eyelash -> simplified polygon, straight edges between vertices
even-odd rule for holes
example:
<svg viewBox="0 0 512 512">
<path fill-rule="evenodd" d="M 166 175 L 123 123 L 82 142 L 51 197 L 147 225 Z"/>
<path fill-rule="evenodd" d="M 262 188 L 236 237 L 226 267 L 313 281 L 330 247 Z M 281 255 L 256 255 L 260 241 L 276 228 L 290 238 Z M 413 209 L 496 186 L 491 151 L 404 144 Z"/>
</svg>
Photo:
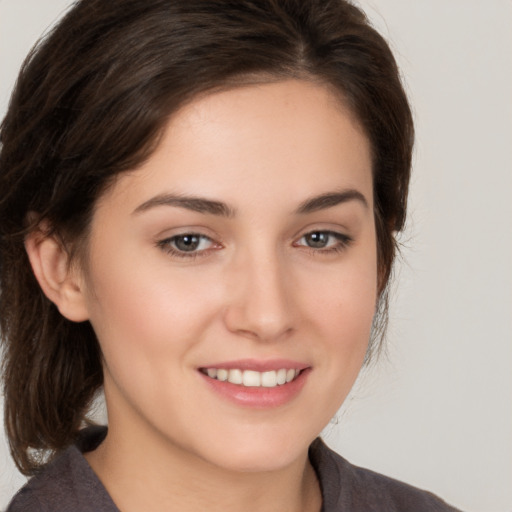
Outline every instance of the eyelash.
<svg viewBox="0 0 512 512">
<path fill-rule="evenodd" d="M 211 238 L 203 234 L 190 232 L 172 236 L 157 242 L 157 246 L 172 257 L 193 259 L 208 256 L 211 251 L 219 249 L 222 245 L 214 242 Z M 304 234 L 300 237 L 298 241 L 293 244 L 294 247 L 302 247 L 315 255 L 321 254 L 325 255 L 341 253 L 349 247 L 353 241 L 352 238 L 344 234 L 329 230 L 315 230 Z M 214 246 L 206 249 L 186 251 L 180 250 L 173 246 L 179 238 L 196 237 L 203 241 L 209 241 Z M 301 240 L 313 235 L 324 235 L 335 238 L 337 242 L 334 245 L 323 248 L 317 248 L 297 243 Z"/>
<path fill-rule="evenodd" d="M 293 246 L 303 247 L 315 255 L 321 254 L 322 255 L 327 255 L 341 253 L 349 247 L 353 241 L 353 239 L 347 235 L 335 231 L 327 230 L 314 230 L 302 235 L 299 241 L 311 235 L 326 235 L 335 239 L 336 243 L 331 246 L 323 248 L 316 248 L 305 245 L 300 245 L 296 241 Z"/>
<path fill-rule="evenodd" d="M 204 241 L 210 241 L 216 250 L 222 246 L 216 243 L 209 237 L 203 234 L 190 232 L 191 233 L 185 233 L 173 236 L 157 242 L 157 246 L 165 252 L 173 257 L 182 258 L 195 259 L 199 257 L 203 257 L 208 255 L 212 249 L 211 248 L 200 250 L 186 251 L 180 250 L 172 246 L 178 239 L 188 237 L 196 237 Z"/>
</svg>

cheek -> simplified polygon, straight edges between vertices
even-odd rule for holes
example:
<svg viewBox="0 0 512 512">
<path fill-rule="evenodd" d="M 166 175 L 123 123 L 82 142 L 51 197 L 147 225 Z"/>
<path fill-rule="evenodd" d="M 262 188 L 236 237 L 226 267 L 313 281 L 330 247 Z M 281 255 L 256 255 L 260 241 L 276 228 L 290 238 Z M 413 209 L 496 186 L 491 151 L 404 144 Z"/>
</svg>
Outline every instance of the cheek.
<svg viewBox="0 0 512 512">
<path fill-rule="evenodd" d="M 349 265 L 346 261 L 325 274 L 317 274 L 315 293 L 309 293 L 307 302 L 303 302 L 302 310 L 308 313 L 306 317 L 307 338 L 317 372 L 313 372 L 310 391 L 309 414 L 318 421 L 312 427 L 320 430 L 327 424 L 346 399 L 361 369 L 367 349 L 375 310 L 377 283 L 375 260 L 370 257 L 357 258 Z"/>
<path fill-rule="evenodd" d="M 309 307 L 314 313 L 313 318 L 317 319 L 331 335 L 332 342 L 346 345 L 361 344 L 361 337 L 369 334 L 375 310 L 377 297 L 377 281 L 376 260 L 369 255 L 352 264 L 340 265 L 339 269 L 328 273 L 324 278 L 322 286 L 317 288 L 317 292 L 312 297 Z"/>
<path fill-rule="evenodd" d="M 128 279 L 124 273 L 118 276 L 114 274 L 96 279 L 95 295 L 92 307 L 96 322 L 112 332 L 128 332 L 131 339 L 138 332 L 161 332 L 167 338 L 171 334 L 179 329 L 182 324 L 192 327 L 188 320 L 193 317 L 198 321 L 202 320 L 197 311 L 204 311 L 204 316 L 208 316 L 208 298 L 201 286 L 195 281 L 183 281 L 170 276 L 168 281 L 163 274 L 152 274 L 150 270 L 140 271 L 134 270 Z M 152 339 L 147 337 L 148 342 Z"/>
<path fill-rule="evenodd" d="M 350 264 L 340 265 L 338 271 L 330 273 L 329 279 L 325 278 L 323 288 L 309 301 L 308 308 L 311 313 L 309 318 L 316 328 L 316 332 L 321 334 L 323 343 L 318 343 L 315 349 L 319 358 L 323 358 L 325 365 L 325 375 L 333 387 L 331 397 L 326 399 L 332 404 L 335 410 L 341 405 L 357 377 L 365 357 L 371 333 L 377 298 L 377 280 L 376 259 L 369 250 L 364 254 L 358 255 Z"/>
<path fill-rule="evenodd" d="M 126 279 L 125 274 L 117 269 L 108 270 L 103 266 L 104 272 L 96 277 L 96 297 L 94 301 L 94 314 L 91 320 L 101 346 L 105 368 L 105 390 L 107 397 L 110 418 L 122 417 L 133 407 L 145 416 L 151 417 L 161 426 L 165 425 L 170 416 L 176 417 L 178 410 L 186 410 L 187 405 L 182 403 L 186 388 L 190 383 L 193 368 L 216 312 L 212 299 L 196 280 L 180 279 L 175 275 L 166 275 L 148 268 L 133 270 L 131 279 Z M 130 408 L 126 408 L 127 403 L 131 404 Z"/>
<path fill-rule="evenodd" d="M 331 371 L 332 378 L 342 384 L 339 391 L 343 394 L 346 387 L 350 388 L 358 375 L 366 353 L 370 337 L 375 308 L 374 300 L 368 299 L 375 296 L 371 293 L 364 297 L 360 296 L 359 300 L 352 294 L 348 294 L 342 297 L 334 297 L 331 302 L 318 301 L 316 308 L 317 318 L 322 319 L 322 327 L 324 334 L 324 350 L 330 355 L 326 365 Z"/>
<path fill-rule="evenodd" d="M 126 265 L 120 257 L 114 265 L 104 262 L 98 262 L 95 266 L 96 271 L 92 278 L 94 290 L 89 299 L 89 307 L 91 322 L 99 339 L 105 360 L 111 371 L 124 372 L 123 367 L 140 368 L 158 368 L 158 362 L 176 360 L 185 356 L 201 341 L 201 335 L 216 313 L 216 301 L 213 294 L 205 292 L 203 281 L 194 276 L 171 272 L 170 266 L 157 264 L 150 265 L 141 261 Z"/>
</svg>

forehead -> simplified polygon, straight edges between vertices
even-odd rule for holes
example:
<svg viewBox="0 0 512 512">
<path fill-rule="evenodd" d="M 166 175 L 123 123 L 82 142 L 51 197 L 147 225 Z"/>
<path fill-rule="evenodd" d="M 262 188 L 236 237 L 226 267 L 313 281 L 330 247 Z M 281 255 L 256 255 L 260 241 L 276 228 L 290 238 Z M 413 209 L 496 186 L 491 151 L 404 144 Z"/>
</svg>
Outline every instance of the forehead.
<svg viewBox="0 0 512 512">
<path fill-rule="evenodd" d="M 247 85 L 198 97 L 183 107 L 171 117 L 156 150 L 140 168 L 120 177 L 113 188 L 114 195 L 122 194 L 124 204 L 132 203 L 162 192 L 218 197 L 227 202 L 235 204 L 241 201 L 262 202 L 281 196 L 280 201 L 301 202 L 304 197 L 334 189 L 345 188 L 361 189 L 371 205 L 372 199 L 371 154 L 368 139 L 357 121 L 343 103 L 340 96 L 324 85 L 307 81 L 289 80 L 280 82 Z"/>
</svg>

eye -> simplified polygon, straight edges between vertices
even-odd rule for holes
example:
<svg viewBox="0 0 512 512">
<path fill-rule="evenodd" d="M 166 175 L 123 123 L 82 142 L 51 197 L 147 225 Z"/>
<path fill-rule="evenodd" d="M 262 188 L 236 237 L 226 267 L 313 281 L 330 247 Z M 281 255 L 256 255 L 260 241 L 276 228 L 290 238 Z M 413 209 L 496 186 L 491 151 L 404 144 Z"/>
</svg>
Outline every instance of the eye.
<svg viewBox="0 0 512 512">
<path fill-rule="evenodd" d="M 352 238 L 344 234 L 332 231 L 321 231 L 319 230 L 310 232 L 302 236 L 294 245 L 299 246 L 303 246 L 321 252 L 338 252 L 344 249 L 352 242 Z"/>
<path fill-rule="evenodd" d="M 180 257 L 195 257 L 214 247 L 215 245 L 214 241 L 205 235 L 194 233 L 183 233 L 185 234 L 176 235 L 158 242 L 157 244 L 159 247 L 172 255 Z"/>
</svg>

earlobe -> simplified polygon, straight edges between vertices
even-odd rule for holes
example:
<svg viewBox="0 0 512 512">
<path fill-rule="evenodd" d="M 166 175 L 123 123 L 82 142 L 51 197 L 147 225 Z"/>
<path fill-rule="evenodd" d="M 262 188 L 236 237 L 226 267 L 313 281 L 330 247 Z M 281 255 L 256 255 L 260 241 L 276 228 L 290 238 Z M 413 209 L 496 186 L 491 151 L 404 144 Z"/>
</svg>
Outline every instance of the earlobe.
<svg viewBox="0 0 512 512">
<path fill-rule="evenodd" d="M 69 255 L 62 243 L 56 236 L 46 234 L 41 230 L 37 229 L 28 234 L 25 240 L 25 247 L 35 276 L 44 293 L 56 306 L 64 317 L 72 321 L 77 322 L 88 320 L 89 318 L 84 292 L 83 280 L 79 272 L 73 270 L 69 264 Z"/>
</svg>

